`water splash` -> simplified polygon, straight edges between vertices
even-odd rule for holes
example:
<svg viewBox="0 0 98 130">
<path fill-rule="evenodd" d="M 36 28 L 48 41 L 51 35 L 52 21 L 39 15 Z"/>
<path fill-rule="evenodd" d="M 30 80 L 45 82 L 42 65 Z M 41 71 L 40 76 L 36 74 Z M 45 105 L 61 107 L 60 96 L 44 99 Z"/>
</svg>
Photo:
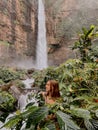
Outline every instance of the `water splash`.
<svg viewBox="0 0 98 130">
<path fill-rule="evenodd" d="M 33 85 L 34 81 L 33 77 L 32 79 L 28 78 L 27 79 L 22 81 L 24 83 L 25 87 L 25 89 L 31 89 L 32 87 L 31 86 Z"/>
<path fill-rule="evenodd" d="M 38 5 L 38 36 L 37 47 L 36 54 L 37 54 L 36 58 L 36 62 L 37 68 L 41 70 L 42 69 L 47 68 L 48 64 L 47 63 L 47 46 L 46 37 L 46 33 L 45 18 L 45 14 L 44 5 L 42 0 L 39 0 Z"/>
</svg>

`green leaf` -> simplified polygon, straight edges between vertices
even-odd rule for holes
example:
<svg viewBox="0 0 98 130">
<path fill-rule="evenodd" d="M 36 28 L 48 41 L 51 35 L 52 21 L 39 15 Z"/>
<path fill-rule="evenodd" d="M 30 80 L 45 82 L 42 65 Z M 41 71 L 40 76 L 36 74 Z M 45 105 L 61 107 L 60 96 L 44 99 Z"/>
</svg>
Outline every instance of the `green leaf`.
<svg viewBox="0 0 98 130">
<path fill-rule="evenodd" d="M 98 37 L 98 32 L 95 32 L 97 33 L 93 34 L 95 38 Z"/>
<path fill-rule="evenodd" d="M 50 130 L 56 130 L 55 124 L 51 123 L 47 124 L 46 127 Z"/>
<path fill-rule="evenodd" d="M 84 27 L 83 26 L 82 30 L 85 35 L 87 34 L 88 30 Z"/>
<path fill-rule="evenodd" d="M 37 110 L 30 114 L 30 116 L 28 117 L 28 120 L 27 120 L 27 126 L 26 127 L 30 127 L 31 124 L 36 125 L 43 119 L 48 115 L 48 108 L 47 107 L 42 107 L 37 109 Z M 30 124 L 29 123 L 30 123 Z M 29 124 L 29 125 L 28 125 Z"/>
<path fill-rule="evenodd" d="M 42 130 L 51 130 L 49 128 L 45 127 L 45 128 L 40 129 Z"/>
<path fill-rule="evenodd" d="M 20 123 L 21 118 L 20 120 L 20 116 L 15 116 L 11 118 L 8 122 L 3 125 L 0 129 L 4 127 L 9 128 L 14 128 L 18 123 L 19 121 Z"/>
<path fill-rule="evenodd" d="M 90 119 L 91 117 L 90 112 L 88 110 L 80 108 L 71 108 L 71 111 L 75 116 L 80 117 L 84 119 Z"/>
<path fill-rule="evenodd" d="M 29 117 L 31 114 L 31 113 L 35 112 L 38 108 L 39 107 L 33 106 L 27 109 L 27 110 L 23 112 L 18 114 L 16 113 L 18 115 L 15 115 L 8 120 L 2 127 L 3 128 L 4 127 L 13 128 L 17 127 L 21 127 L 22 122 L 21 121 L 25 121 L 25 119 Z M 19 123 L 21 122 L 21 124 Z"/>
<path fill-rule="evenodd" d="M 95 119 L 91 119 L 89 120 L 84 120 L 84 123 L 87 129 L 88 130 L 98 130 L 98 121 L 94 120 Z"/>
<path fill-rule="evenodd" d="M 98 108 L 95 112 L 96 116 L 97 118 L 98 116 Z"/>
<path fill-rule="evenodd" d="M 89 120 L 84 120 L 84 123 L 87 129 L 88 130 L 95 130 L 95 129 Z"/>
<path fill-rule="evenodd" d="M 57 111 L 56 113 L 57 117 L 61 130 L 80 130 L 80 129 L 73 121 L 70 116 L 60 111 Z"/>
<path fill-rule="evenodd" d="M 89 36 L 91 36 L 93 32 L 94 28 L 95 27 L 91 27 L 90 30 L 89 29 L 86 35 L 85 34 L 85 39 Z"/>
</svg>

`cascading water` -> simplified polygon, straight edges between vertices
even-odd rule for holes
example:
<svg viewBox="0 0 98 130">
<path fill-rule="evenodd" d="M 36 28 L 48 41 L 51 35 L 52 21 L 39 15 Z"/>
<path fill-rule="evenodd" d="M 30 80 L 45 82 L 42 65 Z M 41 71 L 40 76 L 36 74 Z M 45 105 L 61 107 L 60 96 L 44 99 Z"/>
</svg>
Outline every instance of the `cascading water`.
<svg viewBox="0 0 98 130">
<path fill-rule="evenodd" d="M 36 55 L 36 59 L 37 69 L 41 69 L 39 70 L 46 68 L 47 68 L 48 64 L 47 63 L 47 46 L 46 37 L 46 33 L 45 18 L 45 14 L 44 5 L 42 0 L 38 0 L 38 35 L 37 44 Z"/>
<path fill-rule="evenodd" d="M 34 93 L 34 90 L 33 91 L 31 86 L 32 86 L 32 84 L 34 83 L 34 79 L 30 79 L 28 78 L 28 79 L 22 81 L 24 84 L 25 85 L 25 88 L 24 89 L 25 89 L 25 91 L 27 91 L 30 90 L 30 92 L 26 92 L 20 95 L 19 99 L 18 99 L 18 106 L 20 110 L 26 109 L 25 108 L 27 104 L 31 102 L 36 102 L 35 99 L 32 97 L 32 99 L 30 99 L 28 98 L 29 95 L 32 95 Z M 31 90 L 30 89 L 31 89 Z"/>
</svg>

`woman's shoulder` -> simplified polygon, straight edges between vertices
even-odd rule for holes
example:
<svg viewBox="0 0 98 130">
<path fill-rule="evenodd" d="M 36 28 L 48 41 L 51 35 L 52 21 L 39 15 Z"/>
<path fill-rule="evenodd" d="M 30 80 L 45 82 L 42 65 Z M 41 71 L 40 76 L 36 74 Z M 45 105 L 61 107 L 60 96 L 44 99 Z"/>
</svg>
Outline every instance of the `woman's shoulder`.
<svg viewBox="0 0 98 130">
<path fill-rule="evenodd" d="M 51 97 L 47 96 L 46 100 L 46 104 L 54 104 L 55 100 Z"/>
<path fill-rule="evenodd" d="M 51 105 L 57 103 L 61 103 L 62 102 L 62 98 L 61 97 L 55 98 L 51 98 L 47 96 L 46 103 L 46 104 L 50 104 Z"/>
</svg>

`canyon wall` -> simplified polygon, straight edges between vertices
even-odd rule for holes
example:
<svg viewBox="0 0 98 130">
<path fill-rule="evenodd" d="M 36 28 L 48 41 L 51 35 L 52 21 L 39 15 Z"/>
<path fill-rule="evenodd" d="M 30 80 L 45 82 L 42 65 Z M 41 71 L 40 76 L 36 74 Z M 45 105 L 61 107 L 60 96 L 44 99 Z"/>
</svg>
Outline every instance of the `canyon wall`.
<svg viewBox="0 0 98 130">
<path fill-rule="evenodd" d="M 91 24 L 98 25 L 98 1 L 96 0 L 43 0 L 43 1 L 45 5 L 46 21 L 47 39 L 48 53 L 48 57 L 49 65 L 58 65 L 63 62 L 69 58 L 74 58 L 74 54 L 70 48 L 70 47 L 74 42 L 77 38 L 77 34 L 81 31 L 81 29 L 83 26 L 88 28 Z M 33 61 L 35 60 L 36 56 L 37 31 L 37 9 L 38 5 L 37 4 L 37 0 L 0 0 L 0 65 L 4 65 L 7 61 L 9 65 L 11 62 L 13 66 L 14 64 L 18 66 L 18 63 L 25 66 L 27 63 L 27 67 L 32 67 Z"/>
<path fill-rule="evenodd" d="M 84 27 L 88 28 L 93 24 L 97 26 L 98 26 L 98 1 L 94 0 L 45 0 L 46 14 L 47 32 L 47 40 L 50 45 L 51 45 L 50 48 L 49 58 L 52 59 L 50 62 L 54 62 L 54 64 L 59 64 L 61 63 L 69 58 L 74 58 L 75 56 L 74 52 L 72 52 L 71 48 L 70 48 L 75 41 L 77 40 L 78 34 L 79 33 L 81 32 L 82 27 Z M 51 49 L 55 46 L 56 47 L 57 44 L 57 49 L 56 51 L 55 49 L 53 53 L 52 54 L 53 49 Z M 59 49 L 58 45 L 61 46 Z"/>
<path fill-rule="evenodd" d="M 37 4 L 36 0 L 30 1 L 32 0 L 0 0 L 0 64 L 6 64 L 6 62 L 10 64 L 12 62 L 14 63 L 12 64 L 17 64 L 23 60 L 29 59 L 32 55 L 32 59 L 36 58 L 35 57 L 36 43 L 35 45 L 37 38 Z M 28 61 L 27 65 L 29 63 Z M 24 64 L 26 64 L 25 62 Z"/>
</svg>

